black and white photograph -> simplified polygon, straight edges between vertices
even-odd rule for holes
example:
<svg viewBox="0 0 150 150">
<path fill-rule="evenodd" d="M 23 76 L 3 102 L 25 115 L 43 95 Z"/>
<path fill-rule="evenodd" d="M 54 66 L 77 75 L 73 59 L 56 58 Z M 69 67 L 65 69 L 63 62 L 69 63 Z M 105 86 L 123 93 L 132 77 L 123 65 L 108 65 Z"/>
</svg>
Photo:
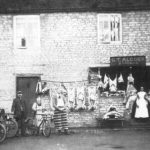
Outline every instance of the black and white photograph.
<svg viewBox="0 0 150 150">
<path fill-rule="evenodd" d="M 0 150 L 150 150 L 150 0 L 0 0 Z"/>
</svg>

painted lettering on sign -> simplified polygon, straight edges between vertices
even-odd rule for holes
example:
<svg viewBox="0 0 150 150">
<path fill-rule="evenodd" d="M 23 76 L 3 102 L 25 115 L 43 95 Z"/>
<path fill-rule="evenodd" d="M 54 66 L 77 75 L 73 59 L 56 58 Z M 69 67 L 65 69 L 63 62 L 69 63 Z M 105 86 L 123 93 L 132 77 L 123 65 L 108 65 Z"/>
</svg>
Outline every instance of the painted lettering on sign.
<svg viewBox="0 0 150 150">
<path fill-rule="evenodd" d="M 110 66 L 145 66 L 146 64 L 146 60 L 145 56 L 127 56 L 125 57 L 110 57 Z"/>
</svg>

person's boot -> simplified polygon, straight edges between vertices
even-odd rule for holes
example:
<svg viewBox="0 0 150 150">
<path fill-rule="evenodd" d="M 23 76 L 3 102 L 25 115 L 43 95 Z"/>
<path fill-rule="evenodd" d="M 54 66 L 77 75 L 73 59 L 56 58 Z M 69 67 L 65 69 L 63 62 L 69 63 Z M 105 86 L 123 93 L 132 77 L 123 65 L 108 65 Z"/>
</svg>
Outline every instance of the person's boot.
<svg viewBox="0 0 150 150">
<path fill-rule="evenodd" d="M 21 133 L 20 134 L 20 130 L 19 128 L 15 136 L 18 137 L 20 137 Z"/>
<path fill-rule="evenodd" d="M 62 131 L 60 130 L 58 130 L 58 135 L 62 135 Z"/>
<path fill-rule="evenodd" d="M 69 131 L 67 130 L 69 129 L 64 129 L 64 134 L 66 135 L 70 135 Z"/>
</svg>

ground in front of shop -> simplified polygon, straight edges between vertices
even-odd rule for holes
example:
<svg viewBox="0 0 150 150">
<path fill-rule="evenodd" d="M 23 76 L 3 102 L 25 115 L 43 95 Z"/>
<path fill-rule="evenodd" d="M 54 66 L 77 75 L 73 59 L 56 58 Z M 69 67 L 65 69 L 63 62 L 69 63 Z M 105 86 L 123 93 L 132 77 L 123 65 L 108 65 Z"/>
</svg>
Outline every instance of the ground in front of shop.
<svg viewBox="0 0 150 150">
<path fill-rule="evenodd" d="M 75 132 L 70 134 L 72 135 L 58 135 L 53 133 L 49 138 L 48 138 L 41 136 L 18 137 L 11 138 L 7 138 L 4 142 L 0 144 L 0 150 L 113 150 L 117 149 L 128 150 L 149 150 L 150 148 L 150 130 L 101 130 L 98 132 Z"/>
</svg>

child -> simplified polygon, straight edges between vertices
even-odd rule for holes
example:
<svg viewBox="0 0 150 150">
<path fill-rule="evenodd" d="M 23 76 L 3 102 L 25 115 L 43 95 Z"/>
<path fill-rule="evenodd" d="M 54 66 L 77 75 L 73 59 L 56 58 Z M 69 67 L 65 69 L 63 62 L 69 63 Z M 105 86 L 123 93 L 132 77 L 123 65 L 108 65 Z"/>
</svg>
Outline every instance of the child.
<svg viewBox="0 0 150 150">
<path fill-rule="evenodd" d="M 42 118 L 42 115 L 44 111 L 41 101 L 41 98 L 38 94 L 38 96 L 35 103 L 33 104 L 32 109 L 34 112 L 34 116 L 36 121 L 35 122 L 35 123 L 38 127 L 40 123 Z"/>
</svg>

